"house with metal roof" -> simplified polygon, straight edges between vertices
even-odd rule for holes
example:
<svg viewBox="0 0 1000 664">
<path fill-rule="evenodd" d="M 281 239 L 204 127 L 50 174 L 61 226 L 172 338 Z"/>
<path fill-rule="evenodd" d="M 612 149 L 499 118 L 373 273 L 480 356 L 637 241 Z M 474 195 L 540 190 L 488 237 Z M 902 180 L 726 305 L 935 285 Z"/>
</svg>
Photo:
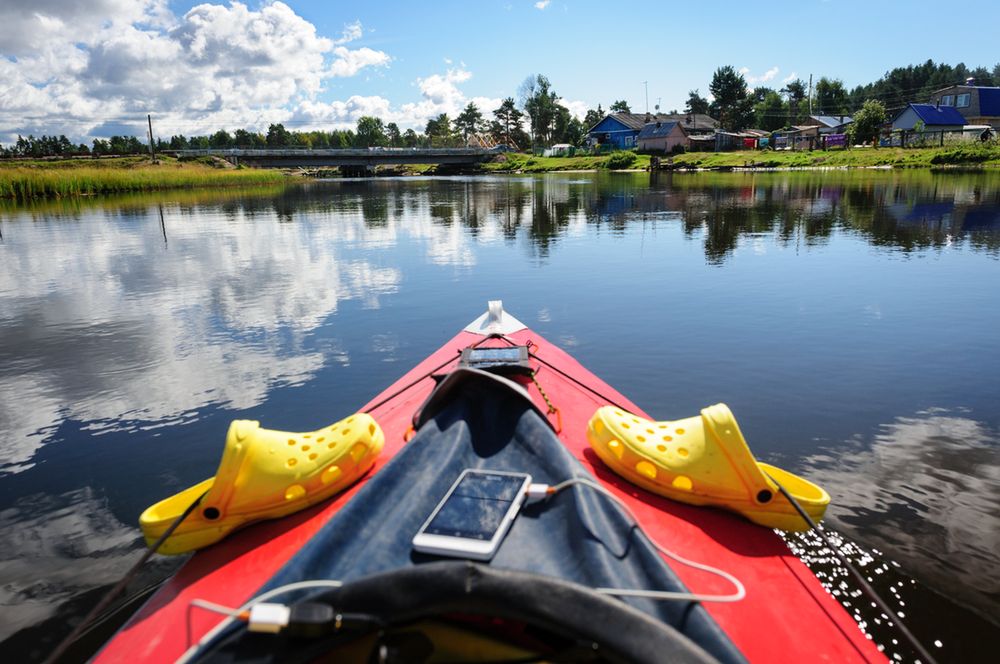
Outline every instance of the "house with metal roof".
<svg viewBox="0 0 1000 664">
<path fill-rule="evenodd" d="M 937 91 L 931 95 L 931 104 L 942 107 L 952 107 L 962 115 L 968 125 L 989 125 L 996 129 L 1000 129 L 1000 87 L 978 86 L 974 85 L 974 79 L 968 79 L 965 85 L 954 85 Z"/>
<path fill-rule="evenodd" d="M 687 136 L 681 125 L 676 121 L 665 122 L 657 120 L 644 125 L 637 136 L 637 149 L 644 151 L 669 153 L 679 146 L 686 148 L 688 144 Z"/>
<path fill-rule="evenodd" d="M 953 106 L 941 106 L 930 104 L 915 104 L 911 103 L 892 120 L 892 130 L 913 130 L 919 121 L 929 130 L 939 131 L 960 130 L 967 124 L 965 117 Z"/>
<path fill-rule="evenodd" d="M 844 115 L 812 115 L 800 123 L 800 126 L 813 126 L 818 127 L 818 134 L 839 134 L 844 132 L 846 128 L 853 120 L 852 116 Z"/>
<path fill-rule="evenodd" d="M 606 116 L 599 122 L 588 130 L 588 143 L 610 146 L 614 149 L 631 149 L 637 147 L 637 137 L 646 124 L 658 122 L 676 122 L 681 126 L 687 135 L 700 134 L 713 134 L 718 124 L 716 120 L 705 114 L 665 114 L 633 113 L 613 113 Z"/>
</svg>

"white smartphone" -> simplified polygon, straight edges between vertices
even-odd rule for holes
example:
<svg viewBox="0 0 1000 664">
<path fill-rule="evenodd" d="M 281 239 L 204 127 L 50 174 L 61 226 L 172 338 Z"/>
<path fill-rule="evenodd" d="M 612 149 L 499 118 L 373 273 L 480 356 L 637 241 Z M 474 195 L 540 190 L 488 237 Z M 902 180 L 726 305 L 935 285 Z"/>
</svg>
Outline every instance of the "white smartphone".
<svg viewBox="0 0 1000 664">
<path fill-rule="evenodd" d="M 412 540 L 415 551 L 453 557 L 487 561 L 493 557 L 524 501 L 531 481 L 530 474 L 465 469 Z"/>
</svg>

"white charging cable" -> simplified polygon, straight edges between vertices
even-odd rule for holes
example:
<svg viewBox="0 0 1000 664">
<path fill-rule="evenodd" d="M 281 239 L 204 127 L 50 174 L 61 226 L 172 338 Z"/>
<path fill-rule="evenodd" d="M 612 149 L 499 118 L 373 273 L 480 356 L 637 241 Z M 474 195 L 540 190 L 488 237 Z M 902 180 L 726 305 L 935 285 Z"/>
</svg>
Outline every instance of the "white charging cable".
<svg viewBox="0 0 1000 664">
<path fill-rule="evenodd" d="M 616 596 L 640 597 L 658 600 L 678 600 L 723 603 L 737 602 L 745 598 L 746 590 L 741 581 L 726 571 L 701 563 L 687 559 L 666 548 L 650 537 L 642 528 L 634 512 L 623 500 L 595 481 L 585 478 L 573 478 L 551 486 L 543 484 L 531 484 L 527 490 L 527 497 L 529 501 L 547 500 L 560 491 L 575 485 L 585 486 L 603 495 L 619 506 L 626 514 L 634 525 L 659 552 L 680 564 L 721 577 L 733 585 L 736 589 L 734 593 L 721 595 L 682 592 L 636 589 L 596 588 L 596 592 Z"/>
</svg>

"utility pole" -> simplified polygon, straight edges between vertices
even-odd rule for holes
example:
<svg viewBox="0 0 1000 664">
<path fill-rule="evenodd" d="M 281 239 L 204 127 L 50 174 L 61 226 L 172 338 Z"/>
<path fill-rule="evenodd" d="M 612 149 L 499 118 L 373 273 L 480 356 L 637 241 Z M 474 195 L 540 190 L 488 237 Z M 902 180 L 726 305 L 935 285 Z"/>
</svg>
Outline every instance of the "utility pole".
<svg viewBox="0 0 1000 664">
<path fill-rule="evenodd" d="M 645 111 L 648 115 L 648 81 L 643 81 L 645 92 Z"/>
<path fill-rule="evenodd" d="M 149 137 L 149 150 L 150 154 L 151 162 L 155 163 L 155 158 L 153 136 L 151 121 L 151 115 L 147 114 L 148 127 Z"/>
<path fill-rule="evenodd" d="M 813 76 L 814 75 L 810 74 L 809 80 L 808 103 L 810 117 L 813 113 L 812 98 L 812 84 Z"/>
</svg>

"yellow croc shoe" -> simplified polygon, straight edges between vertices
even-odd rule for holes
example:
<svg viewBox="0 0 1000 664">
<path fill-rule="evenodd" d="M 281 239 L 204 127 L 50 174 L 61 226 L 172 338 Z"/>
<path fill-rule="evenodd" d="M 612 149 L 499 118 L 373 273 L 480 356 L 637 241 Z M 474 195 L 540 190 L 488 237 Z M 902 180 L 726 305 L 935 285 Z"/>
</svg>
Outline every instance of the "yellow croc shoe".
<svg viewBox="0 0 1000 664">
<path fill-rule="evenodd" d="M 219 541 L 235 529 L 256 521 L 286 516 L 328 498 L 352 484 L 371 468 L 384 443 L 384 434 L 373 418 L 366 414 L 356 414 L 329 427 L 308 433 L 292 433 L 262 429 L 257 421 L 236 420 L 230 425 L 221 461 L 215 476 L 147 508 L 140 517 L 140 525 L 147 544 L 151 546 L 167 529 L 199 496 L 205 494 L 200 504 L 158 548 L 162 554 L 179 554 L 199 549 Z"/>
<path fill-rule="evenodd" d="M 793 531 L 807 530 L 809 526 L 788 501 L 778 493 L 777 487 L 768 475 L 781 484 L 816 522 L 822 518 L 830 501 L 830 495 L 819 486 L 782 469 L 755 460 L 730 409 L 724 403 L 702 409 L 701 415 L 670 422 L 650 421 L 609 406 L 599 408 L 589 422 L 587 436 L 591 447 L 610 468 L 629 481 L 654 493 L 689 504 L 716 506 L 737 512 L 753 522 L 767 527 Z"/>
</svg>

